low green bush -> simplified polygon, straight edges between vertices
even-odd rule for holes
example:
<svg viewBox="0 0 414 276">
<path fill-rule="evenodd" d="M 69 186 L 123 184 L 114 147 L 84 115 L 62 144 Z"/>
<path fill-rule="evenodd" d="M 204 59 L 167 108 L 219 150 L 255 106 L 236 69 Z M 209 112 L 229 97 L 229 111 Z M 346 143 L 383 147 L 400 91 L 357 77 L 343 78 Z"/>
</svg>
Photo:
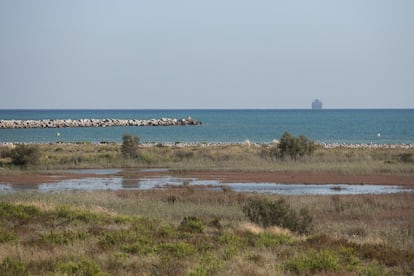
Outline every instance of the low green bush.
<svg viewBox="0 0 414 276">
<path fill-rule="evenodd" d="M 40 210 L 37 208 L 33 206 L 27 206 L 19 204 L 13 204 L 5 202 L 0 202 L 0 220 L 5 219 L 25 219 L 32 218 L 37 215 L 40 214 Z"/>
<path fill-rule="evenodd" d="M 414 155 L 411 153 L 402 153 L 398 155 L 398 159 L 400 162 L 407 163 L 413 163 L 414 161 Z"/>
<path fill-rule="evenodd" d="M 107 247 L 111 247 L 117 245 L 121 245 L 130 243 L 136 240 L 136 236 L 132 231 L 124 229 L 119 229 L 121 230 L 107 231 L 106 231 L 104 235 L 100 237 L 99 244 L 102 246 Z"/>
<path fill-rule="evenodd" d="M 0 148 L 0 159 L 2 158 L 6 158 L 10 157 L 10 155 L 11 149 L 8 147 L 3 146 L 1 147 Z"/>
<path fill-rule="evenodd" d="M 278 145 L 279 152 L 282 158 L 288 156 L 295 160 L 299 157 L 307 155 L 312 155 L 315 149 L 315 145 L 313 141 L 310 140 L 306 137 L 302 135 L 298 137 L 293 136 L 289 132 L 285 132 L 282 136 Z"/>
<path fill-rule="evenodd" d="M 262 248 L 271 247 L 275 247 L 281 244 L 288 244 L 291 242 L 291 238 L 289 236 L 282 234 L 275 234 L 264 232 L 265 233 L 254 234 L 250 234 L 249 241 L 251 245 L 257 247 Z"/>
<path fill-rule="evenodd" d="M 198 276 L 215 275 L 220 268 L 223 264 L 223 259 L 222 259 L 218 256 L 214 254 L 208 254 L 201 258 L 201 260 L 199 266 L 197 266 L 194 270 L 189 273 L 190 276 Z"/>
<path fill-rule="evenodd" d="M 26 167 L 38 165 L 40 161 L 40 150 L 38 145 L 30 145 L 18 144 L 15 148 L 10 151 L 10 155 L 12 164 L 17 166 Z"/>
<path fill-rule="evenodd" d="M 65 275 L 82 275 L 87 276 L 91 275 L 96 276 L 100 275 L 101 276 L 106 275 L 110 275 L 109 274 L 102 272 L 100 267 L 99 266 L 99 265 L 92 261 L 88 260 L 83 260 L 78 262 L 74 262 L 70 261 L 65 263 L 58 263 L 56 266 L 55 271 L 63 273 Z"/>
<path fill-rule="evenodd" d="M 275 226 L 286 228 L 292 231 L 297 232 L 302 234 L 311 232 L 312 227 L 312 218 L 309 214 L 307 209 L 303 208 L 298 212 L 292 209 L 288 203 L 283 198 L 276 201 L 272 201 L 265 199 L 250 199 L 243 207 L 243 211 L 248 218 L 254 223 L 264 227 Z"/>
<path fill-rule="evenodd" d="M 191 216 L 187 217 L 184 217 L 184 218 L 180 224 L 179 228 L 177 228 L 181 231 L 195 233 L 202 233 L 205 227 L 205 225 L 199 218 Z"/>
<path fill-rule="evenodd" d="M 244 246 L 243 241 L 240 237 L 235 234 L 231 233 L 224 233 L 219 237 L 219 241 L 224 247 L 224 249 L 222 255 L 223 260 L 224 260 L 228 261 L 229 260 L 237 254 L 238 254 L 239 250 Z"/>
<path fill-rule="evenodd" d="M 13 241 L 17 241 L 17 237 L 15 233 L 11 231 L 4 231 L 0 229 L 0 244 L 3 243 Z"/>
<path fill-rule="evenodd" d="M 191 245 L 185 242 L 178 241 L 180 242 L 167 243 L 161 244 L 158 249 L 160 254 L 165 254 L 176 257 L 182 257 L 189 256 L 195 253 L 196 253 L 196 249 Z"/>
<path fill-rule="evenodd" d="M 77 232 L 66 230 L 65 231 L 61 231 L 57 232 L 51 231 L 50 233 L 46 234 L 40 234 L 39 242 L 42 244 L 48 245 L 53 244 L 62 245 L 66 245 L 73 244 L 75 241 L 80 240 L 84 240 L 88 238 L 88 233 L 86 232 Z"/>
<path fill-rule="evenodd" d="M 157 249 L 156 247 L 156 243 L 153 239 L 146 237 L 143 236 L 139 238 L 138 237 L 137 241 L 131 244 L 127 244 L 122 247 L 122 250 L 127 253 L 131 254 L 142 255 L 149 255 L 155 253 Z"/>
<path fill-rule="evenodd" d="M 6 257 L 0 265 L 0 275 L 7 276 L 13 276 L 18 275 L 20 276 L 29 275 L 29 274 L 26 267 L 24 263 L 23 263 L 18 260 L 12 259 L 8 257 Z"/>
<path fill-rule="evenodd" d="M 97 222 L 101 220 L 104 220 L 104 216 L 84 210 L 78 210 L 72 209 L 65 205 L 61 205 L 63 206 L 59 206 L 54 214 L 59 218 L 62 219 L 67 219 L 72 222 L 76 221 L 77 222 L 88 223 Z"/>
<path fill-rule="evenodd" d="M 294 273 L 301 274 L 313 273 L 320 272 L 334 272 L 338 270 L 340 266 L 338 262 L 335 252 L 328 250 L 317 251 L 311 250 L 306 253 L 299 255 L 290 260 L 285 263 L 285 269 Z"/>
</svg>

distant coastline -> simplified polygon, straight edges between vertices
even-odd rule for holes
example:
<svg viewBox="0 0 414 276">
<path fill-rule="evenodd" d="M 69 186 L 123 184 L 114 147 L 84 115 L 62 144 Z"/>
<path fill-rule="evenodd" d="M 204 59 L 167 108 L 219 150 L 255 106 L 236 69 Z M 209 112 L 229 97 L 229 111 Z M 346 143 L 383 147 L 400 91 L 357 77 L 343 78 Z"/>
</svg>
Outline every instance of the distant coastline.
<svg viewBox="0 0 414 276">
<path fill-rule="evenodd" d="M 231 142 L 144 142 L 139 145 L 141 147 L 174 147 L 178 148 L 195 147 L 209 147 L 232 146 L 242 146 L 257 147 L 259 148 L 265 145 L 274 144 L 272 143 Z M 358 144 L 336 143 L 317 143 L 317 145 L 323 148 L 328 149 L 340 148 L 357 149 L 409 149 L 414 148 L 414 143 L 408 144 Z M 34 142 L 24 143 L 4 142 L 0 142 L 0 146 L 13 147 L 18 144 L 27 144 L 38 145 L 51 144 L 48 142 Z M 94 143 L 90 142 L 57 142 L 58 144 L 63 145 L 84 144 L 82 143 L 89 144 L 103 145 L 108 144 L 116 142 L 98 142 Z"/>
</svg>

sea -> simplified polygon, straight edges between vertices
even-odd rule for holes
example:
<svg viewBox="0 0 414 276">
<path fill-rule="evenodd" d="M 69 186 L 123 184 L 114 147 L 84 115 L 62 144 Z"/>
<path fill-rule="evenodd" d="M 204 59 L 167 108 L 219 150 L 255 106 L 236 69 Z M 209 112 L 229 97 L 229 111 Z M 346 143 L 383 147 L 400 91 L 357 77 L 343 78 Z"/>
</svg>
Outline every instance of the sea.
<svg viewBox="0 0 414 276">
<path fill-rule="evenodd" d="M 279 140 L 283 133 L 287 131 L 294 135 L 304 135 L 317 142 L 331 144 L 414 144 L 414 109 L 324 109 L 320 110 L 302 109 L 278 109 L 210 110 L 191 109 L 175 110 L 73 110 L 22 110 L 0 110 L 0 120 L 11 119 L 29 120 L 52 119 L 137 119 L 184 118 L 191 117 L 202 122 L 202 126 L 136 127 L 75 128 L 0 129 L 0 143 L 44 143 L 67 142 L 115 142 L 120 143 L 124 134 L 129 134 L 140 137 L 140 142 L 171 143 L 241 143 L 249 139 L 252 143 L 270 143 L 274 140 Z"/>
</svg>

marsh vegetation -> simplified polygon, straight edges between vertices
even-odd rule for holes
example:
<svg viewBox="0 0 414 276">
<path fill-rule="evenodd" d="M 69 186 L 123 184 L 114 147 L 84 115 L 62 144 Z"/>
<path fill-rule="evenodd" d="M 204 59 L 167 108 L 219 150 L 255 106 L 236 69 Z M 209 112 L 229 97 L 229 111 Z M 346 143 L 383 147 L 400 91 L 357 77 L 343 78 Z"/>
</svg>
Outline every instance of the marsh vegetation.
<svg viewBox="0 0 414 276">
<path fill-rule="evenodd" d="M 375 173 L 386 174 L 414 174 L 414 148 L 397 147 L 393 148 L 351 148 L 345 147 L 329 148 L 313 145 L 312 154 L 299 155 L 294 158 L 287 154 L 282 155 L 277 145 L 270 144 L 250 145 L 206 145 L 202 144 L 194 145 L 172 145 L 154 144 L 149 146 L 145 144 L 135 145 L 134 137 L 129 137 L 127 148 L 114 143 L 103 143 L 97 144 L 87 143 L 43 144 L 35 145 L 36 151 L 35 158 L 24 161 L 29 166 L 21 166 L 15 162 L 11 155 L 12 150 L 7 146 L 0 146 L 0 172 L 18 171 L 22 168 L 33 170 L 39 170 L 89 168 L 165 167 L 174 170 L 201 170 L 256 171 L 299 171 L 319 173 L 326 172 L 355 175 Z"/>
<path fill-rule="evenodd" d="M 366 275 L 391 275 L 412 274 L 414 270 L 414 251 L 413 214 L 414 204 L 411 194 L 349 196 L 261 196 L 237 193 L 230 190 L 212 191 L 194 187 L 181 186 L 164 190 L 133 192 L 128 191 L 108 192 L 26 193 L 0 196 L 0 275 L 27 275 L 63 274 L 72 275 L 257 275 L 343 273 Z M 261 204 L 277 209 L 281 217 L 306 210 L 311 228 L 304 232 L 272 224 L 252 223 L 245 210 Z"/>
<path fill-rule="evenodd" d="M 414 202 L 412 192 L 382 195 L 287 196 L 261 195 L 235 192 L 228 188 L 217 190 L 183 184 L 156 190 L 136 191 L 81 191 L 46 193 L 31 192 L 0 194 L 0 275 L 257 275 L 322 274 L 344 273 L 363 275 L 409 275 L 414 273 Z M 276 144 L 248 145 L 168 145 L 158 144 L 149 146 L 130 136 L 126 136 L 123 145 L 112 143 L 64 143 L 34 145 L 35 151 L 24 148 L 23 157 L 33 154 L 33 159 L 24 159 L 24 164 L 15 161 L 16 148 L 0 146 L 0 174 L 14 175 L 40 171 L 47 173 L 55 169 L 95 168 L 163 167 L 175 172 L 196 171 L 218 172 L 222 171 L 265 172 L 319 173 L 328 172 L 347 176 L 375 174 L 410 177 L 414 175 L 414 148 L 351 148 L 347 147 L 327 148 L 312 144 L 299 136 L 296 141 L 308 146 L 290 153 Z"/>
</svg>

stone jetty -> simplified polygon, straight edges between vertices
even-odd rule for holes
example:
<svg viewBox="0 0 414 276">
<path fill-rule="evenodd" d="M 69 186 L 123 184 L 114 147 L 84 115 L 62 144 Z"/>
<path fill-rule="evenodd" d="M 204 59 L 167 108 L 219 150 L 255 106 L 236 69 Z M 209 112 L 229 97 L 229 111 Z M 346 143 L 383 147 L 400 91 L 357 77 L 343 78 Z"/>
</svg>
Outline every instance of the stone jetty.
<svg viewBox="0 0 414 276">
<path fill-rule="evenodd" d="M 68 128 L 91 127 L 104 127 L 127 126 L 178 126 L 197 125 L 201 125 L 201 122 L 190 117 L 186 118 L 180 119 L 171 118 L 151 119 L 146 120 L 132 119 L 81 119 L 77 120 L 67 119 L 54 119 L 32 120 L 0 120 L 0 129 L 32 128 Z"/>
</svg>

